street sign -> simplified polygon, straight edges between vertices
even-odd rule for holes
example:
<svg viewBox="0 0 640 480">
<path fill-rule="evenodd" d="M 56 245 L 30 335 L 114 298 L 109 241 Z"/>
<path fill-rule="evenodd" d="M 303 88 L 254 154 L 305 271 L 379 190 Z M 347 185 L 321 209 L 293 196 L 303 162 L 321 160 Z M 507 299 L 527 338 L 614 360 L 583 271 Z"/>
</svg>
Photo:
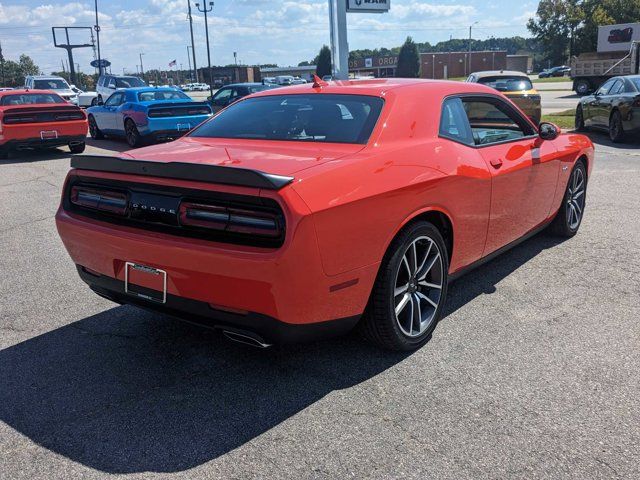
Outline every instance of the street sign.
<svg viewBox="0 0 640 480">
<path fill-rule="evenodd" d="M 383 13 L 389 11 L 390 7 L 390 0 L 347 0 L 347 12 L 364 13 Z"/>
<path fill-rule="evenodd" d="M 111 62 L 106 59 L 102 58 L 99 62 L 97 59 L 90 62 L 90 65 L 95 68 L 106 68 L 110 66 L 111 66 Z"/>
</svg>

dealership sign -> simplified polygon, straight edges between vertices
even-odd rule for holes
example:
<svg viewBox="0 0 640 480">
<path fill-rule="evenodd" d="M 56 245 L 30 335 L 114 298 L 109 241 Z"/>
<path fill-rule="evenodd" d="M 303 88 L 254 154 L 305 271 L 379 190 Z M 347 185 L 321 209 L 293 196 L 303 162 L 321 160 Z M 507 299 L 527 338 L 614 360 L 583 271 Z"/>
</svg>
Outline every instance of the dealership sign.
<svg viewBox="0 0 640 480">
<path fill-rule="evenodd" d="M 383 13 L 389 11 L 390 7 L 390 0 L 347 0 L 347 12 L 356 12 L 379 13 Z"/>
<path fill-rule="evenodd" d="M 598 27 L 598 37 L 597 52 L 604 52 L 629 51 L 631 46 L 631 41 L 640 41 L 640 23 L 632 23 L 628 24 L 624 24 L 601 26 Z"/>
</svg>

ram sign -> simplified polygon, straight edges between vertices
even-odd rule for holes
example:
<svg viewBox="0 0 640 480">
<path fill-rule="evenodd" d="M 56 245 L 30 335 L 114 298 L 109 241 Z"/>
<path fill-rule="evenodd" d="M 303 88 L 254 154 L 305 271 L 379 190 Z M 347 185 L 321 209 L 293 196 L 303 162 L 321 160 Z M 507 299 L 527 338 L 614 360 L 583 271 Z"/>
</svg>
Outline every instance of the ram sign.
<svg viewBox="0 0 640 480">
<path fill-rule="evenodd" d="M 601 26 L 598 27 L 598 37 L 597 52 L 606 52 L 629 51 L 632 41 L 640 41 L 640 23 L 634 23 L 630 24 L 624 24 Z"/>
<path fill-rule="evenodd" d="M 347 0 L 347 12 L 356 12 L 379 13 L 383 13 L 389 11 L 390 5 L 390 0 Z"/>
</svg>

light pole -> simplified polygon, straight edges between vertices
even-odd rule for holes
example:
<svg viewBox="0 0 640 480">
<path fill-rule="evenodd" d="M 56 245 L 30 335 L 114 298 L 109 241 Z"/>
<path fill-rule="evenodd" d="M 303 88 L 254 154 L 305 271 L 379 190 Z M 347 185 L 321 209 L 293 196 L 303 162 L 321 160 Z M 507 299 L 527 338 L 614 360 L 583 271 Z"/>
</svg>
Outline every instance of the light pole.
<svg viewBox="0 0 640 480">
<path fill-rule="evenodd" d="M 98 73 L 100 77 L 103 71 L 102 69 L 101 58 L 100 43 L 100 39 L 99 35 L 100 29 L 98 18 L 98 5 L 97 0 L 93 3 L 95 4 L 95 19 L 96 23 L 95 24 L 94 29 L 96 33 L 97 51 L 98 61 Z"/>
<path fill-rule="evenodd" d="M 143 57 L 144 53 L 139 53 L 140 63 L 140 70 L 142 79 L 144 82 L 144 74 L 143 64 L 142 55 Z"/>
<path fill-rule="evenodd" d="M 471 67 L 472 65 L 471 60 L 472 44 L 471 46 L 472 38 L 472 27 L 480 22 L 476 21 L 471 25 L 469 27 L 469 44 L 468 46 L 469 62 L 468 69 L 469 67 L 468 75 L 472 74 L 471 73 Z"/>
<path fill-rule="evenodd" d="M 204 13 L 205 25 L 205 32 L 207 48 L 207 54 L 209 77 L 209 84 L 210 96 L 213 97 L 213 82 L 211 65 L 210 52 L 210 47 L 208 29 L 208 23 L 207 14 L 213 10 L 214 2 L 209 0 L 207 7 L 207 3 L 203 4 L 203 9 L 200 8 L 200 3 L 195 3 L 196 8 L 202 13 Z"/>
<path fill-rule="evenodd" d="M 195 49 L 193 29 L 193 23 L 192 19 L 191 10 L 190 0 L 186 0 L 188 1 L 188 18 L 190 26 L 191 44 L 192 53 L 193 59 L 193 67 L 195 74 L 195 78 L 192 80 L 197 83 L 198 81 L 198 75 L 196 63 Z"/>
</svg>

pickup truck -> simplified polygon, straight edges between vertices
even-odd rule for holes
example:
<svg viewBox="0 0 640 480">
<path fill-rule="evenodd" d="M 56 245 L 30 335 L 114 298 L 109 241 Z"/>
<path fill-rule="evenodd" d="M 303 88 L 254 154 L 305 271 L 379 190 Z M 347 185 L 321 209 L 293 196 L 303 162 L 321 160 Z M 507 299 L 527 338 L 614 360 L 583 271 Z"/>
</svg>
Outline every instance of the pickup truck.
<svg viewBox="0 0 640 480">
<path fill-rule="evenodd" d="M 640 74 L 640 42 L 634 41 L 631 45 L 629 52 L 625 54 L 624 52 L 605 52 L 599 53 L 595 52 L 585 53 L 572 57 L 571 62 L 571 77 L 573 81 L 573 90 L 580 95 L 585 95 L 594 91 L 603 83 L 608 79 L 617 76 Z"/>
</svg>

